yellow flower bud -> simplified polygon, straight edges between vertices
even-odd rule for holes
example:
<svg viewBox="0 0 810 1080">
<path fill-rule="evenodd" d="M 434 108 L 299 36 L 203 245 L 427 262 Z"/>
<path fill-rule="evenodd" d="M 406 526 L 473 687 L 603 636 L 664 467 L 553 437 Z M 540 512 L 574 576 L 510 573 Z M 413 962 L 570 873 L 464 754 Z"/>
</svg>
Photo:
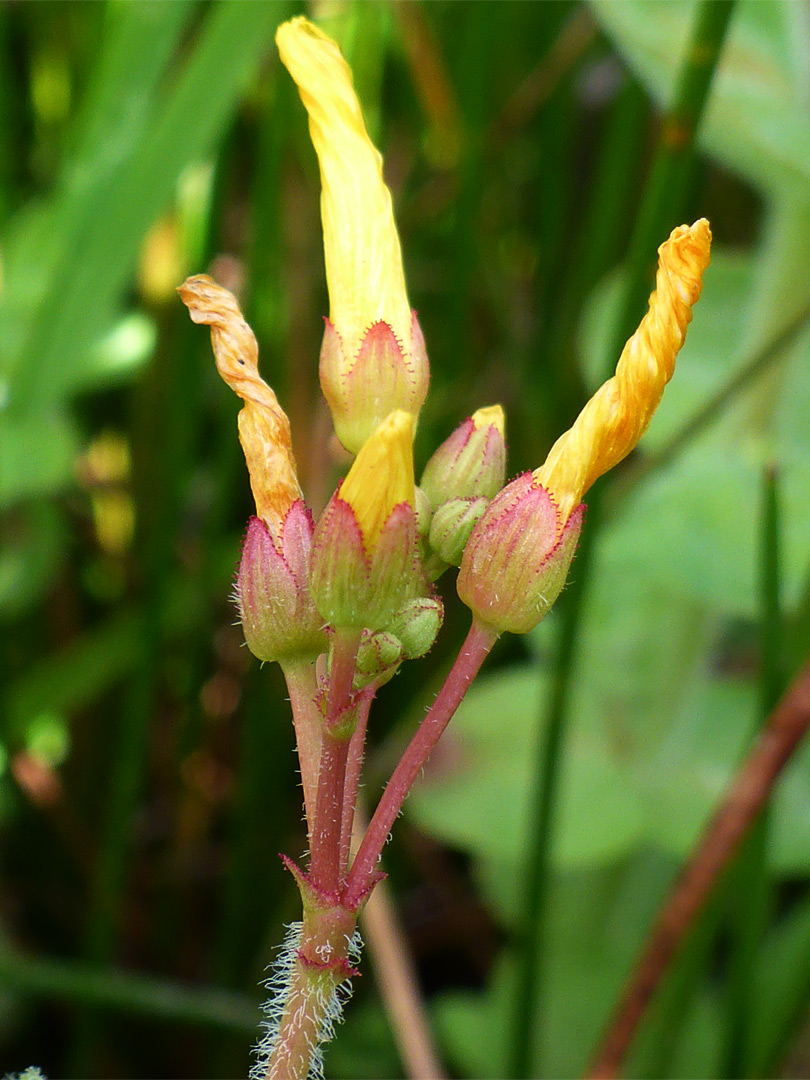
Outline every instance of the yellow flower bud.
<svg viewBox="0 0 810 1080">
<path fill-rule="evenodd" d="M 673 375 L 676 356 L 684 341 L 694 305 L 700 296 L 703 274 L 709 262 L 711 233 L 708 221 L 701 218 L 691 226 L 678 226 L 658 249 L 659 263 L 655 289 L 650 298 L 648 312 L 622 352 L 614 376 L 605 383 L 588 402 L 570 430 L 560 437 L 549 452 L 546 462 L 533 473 L 534 477 L 552 496 L 558 506 L 560 529 L 594 481 L 622 460 L 634 448 L 647 427 L 661 399 L 665 385 Z"/>
<path fill-rule="evenodd" d="M 348 627 L 384 630 L 404 604 L 423 593 L 425 585 L 417 553 L 414 474 L 412 457 L 413 417 L 404 411 L 395 411 L 379 426 L 360 451 L 350 471 L 319 519 L 313 536 L 310 585 L 314 601 L 325 622 L 340 628 Z"/>
<path fill-rule="evenodd" d="M 471 419 L 476 430 L 486 429 L 491 426 L 495 428 L 502 438 L 505 436 L 505 417 L 503 409 L 500 404 L 480 408 L 473 413 Z"/>
<path fill-rule="evenodd" d="M 340 498 L 351 506 L 362 534 L 367 551 L 374 551 L 384 526 L 395 506 L 406 502 L 413 508 L 415 504 L 415 486 L 412 448 L 414 420 L 410 413 L 399 410 L 392 413 L 375 431 L 360 450 L 340 489 Z"/>
<path fill-rule="evenodd" d="M 258 516 L 265 521 L 277 546 L 284 521 L 291 506 L 301 496 L 291 444 L 290 424 L 273 391 L 262 379 L 258 371 L 258 349 L 255 336 L 245 321 L 233 295 L 206 275 L 197 275 L 188 279 L 178 290 L 194 323 L 210 325 L 213 349 L 218 370 L 223 379 L 245 403 L 238 417 L 239 435 L 247 463 Z"/>
<path fill-rule="evenodd" d="M 322 186 L 321 206 L 330 312 L 320 363 L 321 384 L 334 418 L 336 433 L 345 447 L 355 454 L 381 421 L 395 408 L 418 414 L 426 396 L 429 374 L 421 331 L 408 303 L 399 241 L 393 214 L 391 195 L 382 178 L 382 158 L 368 136 L 348 65 L 334 42 L 300 15 L 280 26 L 276 35 L 280 56 L 297 85 L 308 114 L 311 137 L 319 160 Z"/>
</svg>

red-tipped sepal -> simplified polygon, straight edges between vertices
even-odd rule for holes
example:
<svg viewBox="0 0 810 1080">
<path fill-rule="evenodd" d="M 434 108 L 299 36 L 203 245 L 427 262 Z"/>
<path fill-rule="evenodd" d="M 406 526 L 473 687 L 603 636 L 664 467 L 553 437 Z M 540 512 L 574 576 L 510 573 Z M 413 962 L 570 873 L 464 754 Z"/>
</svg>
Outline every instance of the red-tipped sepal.
<svg viewBox="0 0 810 1080">
<path fill-rule="evenodd" d="M 469 538 L 462 561 L 457 583 L 458 593 L 464 603 L 483 621 L 499 632 L 527 633 L 539 623 L 554 603 L 563 588 L 579 537 L 585 507 L 581 503 L 562 525 L 554 500 L 529 472 L 511 482 L 490 504 Z"/>
<path fill-rule="evenodd" d="M 369 326 L 355 355 L 347 355 L 342 338 L 331 322 L 325 318 L 325 330 L 320 357 L 320 379 L 323 392 L 331 411 L 336 432 L 341 443 L 352 453 L 356 453 L 382 421 L 394 410 L 399 409 L 418 415 L 427 393 L 429 378 L 429 368 L 424 340 L 416 315 L 412 313 L 410 348 L 405 348 L 387 322 L 379 321 Z"/>
<path fill-rule="evenodd" d="M 351 506 L 340 498 L 340 488 L 324 511 L 315 528 L 311 559 L 310 586 L 315 605 L 325 621 L 334 627 L 349 628 L 385 629 L 387 624 L 405 603 L 425 590 L 417 555 L 416 518 L 413 507 L 408 503 L 395 504 L 371 549 L 367 549 L 359 523 Z"/>
<path fill-rule="evenodd" d="M 316 656 L 327 648 L 323 621 L 314 607 L 308 585 L 309 560 L 313 528 L 312 518 L 304 503 L 300 499 L 291 506 L 283 520 L 278 537 L 274 539 L 264 520 L 251 516 L 245 535 L 237 579 L 237 600 L 245 638 L 250 650 L 262 661 L 301 659 Z"/>
</svg>

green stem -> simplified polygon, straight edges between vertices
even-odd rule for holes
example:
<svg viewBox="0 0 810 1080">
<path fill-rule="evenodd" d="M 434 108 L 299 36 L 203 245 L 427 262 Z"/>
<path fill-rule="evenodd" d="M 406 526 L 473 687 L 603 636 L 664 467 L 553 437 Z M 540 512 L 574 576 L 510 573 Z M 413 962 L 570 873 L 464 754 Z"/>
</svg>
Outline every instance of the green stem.
<svg viewBox="0 0 810 1080">
<path fill-rule="evenodd" d="M 572 577 L 566 591 L 547 716 L 535 755 L 535 773 L 530 792 L 527 819 L 531 824 L 528 849 L 523 869 L 523 891 L 516 942 L 518 966 L 512 1013 L 511 1054 L 508 1075 L 516 1080 L 533 1074 L 541 1015 L 540 990 L 544 976 L 543 936 L 550 875 L 550 852 L 553 839 L 561 760 L 565 738 L 573 669 L 582 610 L 592 561 L 592 554 L 600 503 L 599 488 L 594 488 L 589 506 L 588 523 L 583 532 Z"/>
<path fill-rule="evenodd" d="M 734 0 L 702 0 L 697 9 L 689 42 L 681 64 L 672 102 L 663 119 L 654 156 L 630 242 L 628 257 L 630 275 L 617 325 L 613 353 L 618 356 L 625 341 L 635 326 L 645 303 L 655 268 L 655 251 L 669 230 L 679 223 L 685 201 L 690 173 L 694 159 L 694 144 L 734 7 Z"/>
<path fill-rule="evenodd" d="M 749 1075 L 752 1021 L 755 1006 L 754 989 L 757 954 L 763 939 L 769 906 L 769 891 L 767 865 L 769 818 L 766 811 L 756 823 L 745 843 L 731 874 L 733 885 L 730 891 L 731 945 L 726 978 L 726 1023 L 723 1068 L 722 1075 L 731 1079 Z M 768 467 L 764 472 L 762 522 L 760 588 L 761 612 L 761 706 L 756 728 L 760 729 L 773 709 L 783 687 L 781 671 L 781 631 L 779 525 L 777 474 L 775 467 Z"/>
<path fill-rule="evenodd" d="M 575 574 L 567 592 L 554 675 L 554 684 L 530 802 L 533 827 L 526 861 L 523 906 L 519 930 L 519 965 L 513 1014 L 513 1037 L 510 1059 L 510 1075 L 516 1079 L 531 1074 L 539 1023 L 543 965 L 542 937 L 547 900 L 552 833 L 556 811 L 559 765 L 564 745 L 578 632 L 587 580 L 590 572 L 595 537 L 601 518 L 598 484 L 590 496 L 588 521 L 579 550 Z M 680 213 L 694 147 L 694 143 L 733 8 L 733 0 L 700 0 L 685 57 L 682 62 L 673 101 L 664 119 L 629 247 L 628 276 L 604 364 L 604 376 L 608 378 L 626 340 L 642 314 L 654 266 L 654 252 Z"/>
</svg>

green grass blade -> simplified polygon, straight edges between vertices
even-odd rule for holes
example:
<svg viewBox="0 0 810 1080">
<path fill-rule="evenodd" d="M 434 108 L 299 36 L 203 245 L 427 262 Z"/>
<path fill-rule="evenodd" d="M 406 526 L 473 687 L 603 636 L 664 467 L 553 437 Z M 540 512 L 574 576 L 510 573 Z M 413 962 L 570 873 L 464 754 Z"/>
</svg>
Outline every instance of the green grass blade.
<svg viewBox="0 0 810 1080">
<path fill-rule="evenodd" d="M 278 5 L 262 1 L 253 3 L 221 3 L 210 9 L 194 47 L 167 102 L 142 133 L 116 176 L 84 205 L 82 256 L 78 262 L 66 254 L 55 271 L 50 302 L 44 306 L 25 346 L 12 396 L 12 405 L 20 410 L 57 397 L 69 389 L 71 373 L 106 325 L 134 267 L 140 243 L 150 225 L 165 207 L 183 167 L 208 155 L 230 117 L 269 40 L 279 12 Z"/>
<path fill-rule="evenodd" d="M 259 1012 L 257 1005 L 247 997 L 222 988 L 192 986 L 157 979 L 153 976 L 61 960 L 22 955 L 12 950 L 0 949 L 0 983 L 6 991 L 30 997 L 61 1000 L 142 1015 L 170 1023 L 186 1023 L 250 1033 L 255 1029 Z"/>
</svg>

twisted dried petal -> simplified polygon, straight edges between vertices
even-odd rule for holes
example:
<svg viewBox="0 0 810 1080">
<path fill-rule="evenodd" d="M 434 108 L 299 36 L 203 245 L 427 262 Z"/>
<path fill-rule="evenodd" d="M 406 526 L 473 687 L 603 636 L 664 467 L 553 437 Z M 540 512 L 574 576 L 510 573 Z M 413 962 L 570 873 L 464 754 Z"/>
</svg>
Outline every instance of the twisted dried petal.
<svg viewBox="0 0 810 1080">
<path fill-rule="evenodd" d="M 693 306 L 700 297 L 703 273 L 709 263 L 711 236 L 708 220 L 700 219 L 691 226 L 678 226 L 658 249 L 659 261 L 655 290 L 650 298 L 648 311 L 635 334 L 627 342 L 618 363 L 615 375 L 602 386 L 586 405 L 570 430 L 557 440 L 543 465 L 533 475 L 551 493 L 559 508 L 563 524 L 594 481 L 623 459 L 635 446 L 647 427 L 660 401 L 665 386 L 673 374 L 676 356 L 684 341 Z"/>
<path fill-rule="evenodd" d="M 219 374 L 244 403 L 238 419 L 240 441 L 245 455 L 258 516 L 266 522 L 275 540 L 279 538 L 282 524 L 291 506 L 301 496 L 291 444 L 290 424 L 274 393 L 258 373 L 258 348 L 254 334 L 245 321 L 233 295 L 207 275 L 197 275 L 187 279 L 178 291 L 194 323 L 210 325 L 213 349 Z"/>
</svg>

